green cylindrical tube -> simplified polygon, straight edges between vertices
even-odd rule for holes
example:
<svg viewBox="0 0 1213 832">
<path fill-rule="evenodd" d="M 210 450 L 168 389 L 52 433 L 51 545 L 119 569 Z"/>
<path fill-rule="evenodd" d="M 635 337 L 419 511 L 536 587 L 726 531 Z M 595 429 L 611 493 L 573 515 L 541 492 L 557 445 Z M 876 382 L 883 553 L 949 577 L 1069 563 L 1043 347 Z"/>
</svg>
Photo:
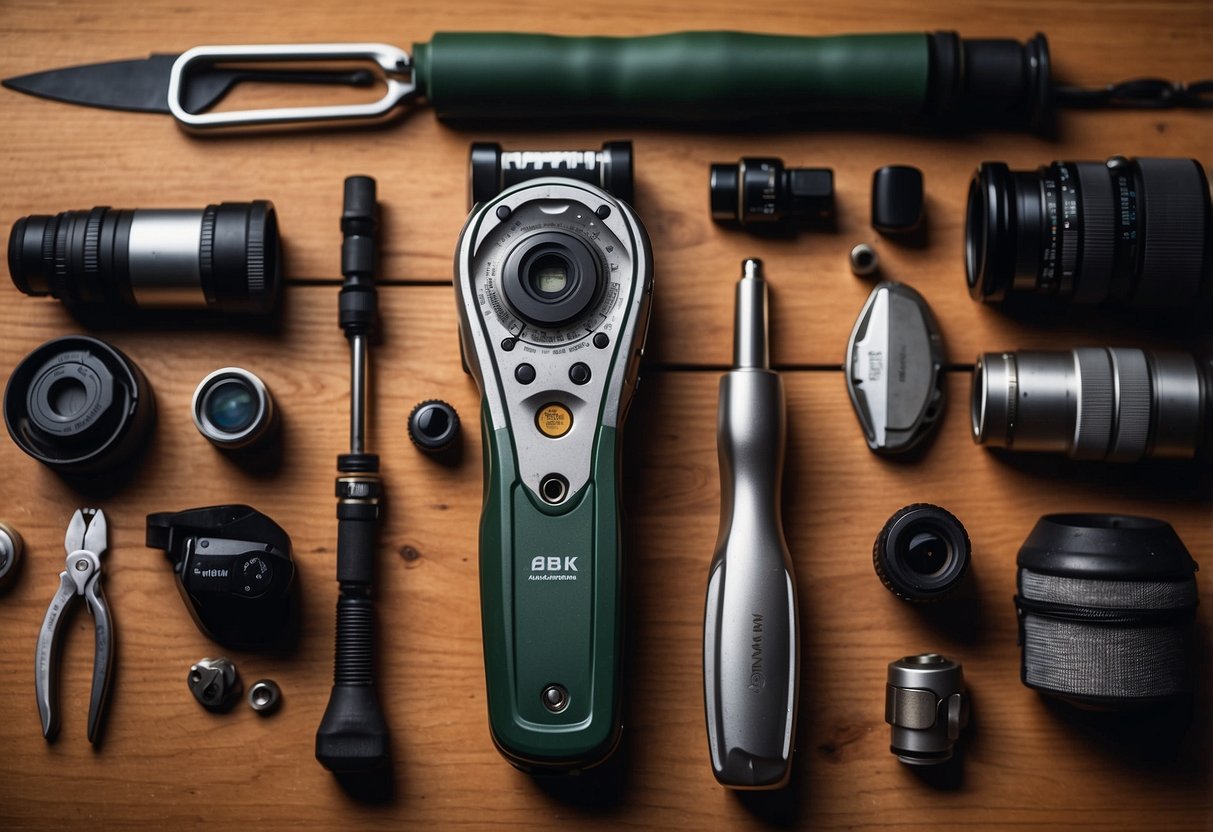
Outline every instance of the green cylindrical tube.
<svg viewBox="0 0 1213 832">
<path fill-rule="evenodd" d="M 641 37 L 572 37 L 507 33 L 437 33 L 429 43 L 414 44 L 417 87 L 443 119 L 534 118 L 557 121 L 567 117 L 614 117 L 732 121 L 819 112 L 873 112 L 913 115 L 927 111 L 931 96 L 932 36 L 925 33 L 848 35 L 813 37 L 723 32 L 687 32 Z"/>
</svg>

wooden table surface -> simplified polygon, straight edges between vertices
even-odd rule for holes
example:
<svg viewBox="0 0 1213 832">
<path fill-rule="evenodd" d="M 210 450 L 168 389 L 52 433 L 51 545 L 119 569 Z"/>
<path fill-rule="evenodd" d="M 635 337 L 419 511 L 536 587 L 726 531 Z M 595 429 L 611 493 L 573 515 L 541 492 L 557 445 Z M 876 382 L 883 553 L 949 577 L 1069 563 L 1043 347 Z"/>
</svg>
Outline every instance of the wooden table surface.
<svg viewBox="0 0 1213 832">
<path fill-rule="evenodd" d="M 1060 708 L 1019 684 L 1013 603 L 1015 552 L 1039 514 L 1056 510 L 1134 512 L 1172 521 L 1198 561 L 1213 562 L 1213 478 L 1191 466 L 1114 467 L 989 454 L 968 439 L 969 367 L 978 351 L 1100 343 L 1195 347 L 1208 333 L 1122 313 L 1017 317 L 970 301 L 962 281 L 963 204 L 969 174 L 985 158 L 1028 169 L 1055 159 L 1102 159 L 1113 154 L 1213 157 L 1210 116 L 1191 112 L 1065 112 L 1057 140 L 1003 133 L 943 137 L 872 132 L 711 133 L 618 127 L 560 132 L 452 130 L 422 106 L 385 129 L 195 139 L 164 118 L 68 107 L 2 91 L 0 228 L 27 214 L 93 207 L 199 207 L 210 202 L 271 198 L 279 209 L 290 281 L 281 332 L 145 329 L 100 332 L 140 364 L 156 392 L 160 422 L 137 475 L 102 498 L 78 493 L 8 442 L 0 442 L 0 515 L 27 539 L 24 568 L 0 608 L 0 828 L 349 827 L 727 828 L 768 824 L 857 829 L 927 828 L 1213 829 L 1213 664 L 1204 663 L 1196 719 L 1179 737 L 1147 719 L 1108 721 Z M 594 774 L 554 782 L 517 773 L 493 749 L 486 720 L 476 561 L 481 476 L 476 387 L 459 369 L 450 263 L 465 211 L 468 142 L 500 139 L 508 148 L 587 147 L 628 136 L 635 141 L 638 210 L 651 233 L 657 270 L 653 327 L 642 386 L 625 434 L 625 504 L 629 518 L 625 741 L 613 762 Z M 0 5 L 0 76 L 212 43 L 381 40 L 407 47 L 437 31 L 471 29 L 630 34 L 717 27 L 788 33 L 955 29 L 967 36 L 1049 36 L 1058 77 L 1085 85 L 1145 75 L 1188 80 L 1213 76 L 1213 3 L 1019 2 L 701 3 L 441 3 L 146 0 L 142 3 L 33 1 Z M 718 375 L 730 358 L 733 286 L 745 256 L 763 257 L 771 285 L 774 360 L 785 373 L 790 418 L 784 516 L 801 596 L 803 695 L 793 782 L 783 794 L 739 796 L 716 786 L 707 759 L 701 668 L 703 600 L 718 516 L 715 414 Z M 380 690 L 393 737 L 394 789 L 372 806 L 347 794 L 313 758 L 314 733 L 329 696 L 335 602 L 333 464 L 347 444 L 348 350 L 335 321 L 342 178 L 354 172 L 376 176 L 385 212 L 383 343 L 374 350 L 373 446 L 381 453 L 389 505 L 379 554 Z M 145 513 L 245 501 L 273 516 L 292 536 L 304 604 L 299 649 L 287 658 L 221 650 L 192 625 L 162 554 L 143 547 Z M 875 243 L 889 276 L 917 287 L 932 303 L 948 343 L 948 403 L 939 438 L 919 461 L 877 459 L 864 446 L 838 371 L 847 334 L 871 286 L 848 273 L 846 252 L 860 240 Z M 106 510 L 112 534 L 103 573 L 120 643 L 105 743 L 92 749 L 84 737 L 93 638 L 87 613 L 77 616 L 65 643 L 61 737 L 49 746 L 40 735 L 32 678 L 35 636 L 62 565 L 64 528 L 75 507 L 95 503 Z M 839 229 L 771 241 L 713 225 L 705 203 L 707 164 L 745 155 L 779 155 L 789 164 L 833 167 L 838 195 Z M 889 752 L 883 704 L 886 663 L 928 649 L 961 659 L 975 706 L 961 767 L 942 777 L 904 767 Z M 931 610 L 909 607 L 882 589 L 871 568 L 871 540 L 894 509 L 917 500 L 940 503 L 962 518 L 975 545 L 967 596 Z M 236 363 L 265 378 L 285 416 L 283 461 L 274 471 L 248 471 L 218 453 L 192 428 L 188 400 L 203 374 Z M 887 163 L 917 164 L 926 174 L 930 245 L 915 250 L 876 238 L 867 221 L 871 171 Z M 272 676 L 284 690 L 283 710 L 264 720 L 242 705 L 226 716 L 204 712 L 185 688 L 191 662 L 227 652 L 246 682 Z M 43 340 L 84 330 L 55 302 L 0 287 L 0 366 L 7 371 Z M 464 463 L 453 470 L 431 463 L 408 445 L 404 416 L 425 397 L 447 398 L 465 418 Z M 1203 643 L 1211 641 L 1213 614 L 1206 603 L 1196 616 Z"/>
</svg>

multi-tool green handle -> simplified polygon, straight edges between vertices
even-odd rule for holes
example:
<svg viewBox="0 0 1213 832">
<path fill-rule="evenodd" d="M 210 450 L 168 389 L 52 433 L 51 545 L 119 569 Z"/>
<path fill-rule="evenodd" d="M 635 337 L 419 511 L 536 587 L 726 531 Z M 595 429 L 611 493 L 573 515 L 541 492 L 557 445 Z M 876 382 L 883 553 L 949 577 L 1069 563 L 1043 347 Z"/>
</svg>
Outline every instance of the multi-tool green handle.
<svg viewBox="0 0 1213 832">
<path fill-rule="evenodd" d="M 494 741 L 507 758 L 523 768 L 576 769 L 604 760 L 618 742 L 622 645 L 622 566 L 616 471 L 616 430 L 603 426 L 593 458 L 589 483 L 559 508 L 544 505 L 522 485 L 514 462 L 516 450 L 509 429 L 491 430 L 485 408 L 485 493 L 480 536 L 481 601 L 490 723 Z"/>
<path fill-rule="evenodd" d="M 697 120 L 733 120 L 819 113 L 879 113 L 890 116 L 1040 118 L 1050 90 L 1047 44 L 1041 34 L 1025 45 L 1012 40 L 963 40 L 954 33 L 857 34 L 815 37 L 704 31 L 634 37 L 572 37 L 511 33 L 436 33 L 430 42 L 413 45 L 417 91 L 431 102 L 440 118 L 542 118 L 557 121 L 573 117 L 687 118 Z"/>
</svg>

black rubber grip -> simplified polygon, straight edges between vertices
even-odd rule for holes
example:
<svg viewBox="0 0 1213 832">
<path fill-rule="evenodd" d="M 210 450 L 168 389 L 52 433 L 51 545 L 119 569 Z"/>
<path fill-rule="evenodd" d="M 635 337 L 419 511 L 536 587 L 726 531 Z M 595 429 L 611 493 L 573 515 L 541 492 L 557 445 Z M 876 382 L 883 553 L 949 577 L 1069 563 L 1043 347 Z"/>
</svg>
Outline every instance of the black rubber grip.
<svg viewBox="0 0 1213 832">
<path fill-rule="evenodd" d="M 370 598 L 364 595 L 343 595 L 337 604 L 336 641 L 334 679 L 334 685 L 373 685 L 374 663 L 375 619 L 374 607 Z"/>
<path fill-rule="evenodd" d="M 373 581 L 378 527 L 378 506 L 369 504 L 339 503 L 338 508 L 337 578 L 340 583 L 354 583 L 368 585 Z"/>
</svg>

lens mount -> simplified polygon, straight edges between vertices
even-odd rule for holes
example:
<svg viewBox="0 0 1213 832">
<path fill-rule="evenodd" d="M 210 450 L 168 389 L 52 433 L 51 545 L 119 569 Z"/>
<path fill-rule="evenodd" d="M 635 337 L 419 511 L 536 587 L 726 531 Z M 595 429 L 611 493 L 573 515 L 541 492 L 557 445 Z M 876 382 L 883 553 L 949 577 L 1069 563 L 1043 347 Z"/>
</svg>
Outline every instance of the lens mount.
<svg viewBox="0 0 1213 832">
<path fill-rule="evenodd" d="M 583 240 L 569 233 L 546 231 L 524 238 L 509 254 L 504 263 L 502 281 L 506 298 L 512 308 L 527 322 L 540 327 L 553 327 L 571 323 L 585 314 L 601 294 L 601 269 L 598 257 Z"/>
<path fill-rule="evenodd" d="M 192 409 L 194 423 L 201 434 L 218 447 L 231 450 L 247 447 L 257 442 L 266 434 L 274 420 L 273 402 L 266 385 L 253 373 L 238 367 L 227 367 L 212 372 L 201 381 L 193 394 Z"/>
</svg>

